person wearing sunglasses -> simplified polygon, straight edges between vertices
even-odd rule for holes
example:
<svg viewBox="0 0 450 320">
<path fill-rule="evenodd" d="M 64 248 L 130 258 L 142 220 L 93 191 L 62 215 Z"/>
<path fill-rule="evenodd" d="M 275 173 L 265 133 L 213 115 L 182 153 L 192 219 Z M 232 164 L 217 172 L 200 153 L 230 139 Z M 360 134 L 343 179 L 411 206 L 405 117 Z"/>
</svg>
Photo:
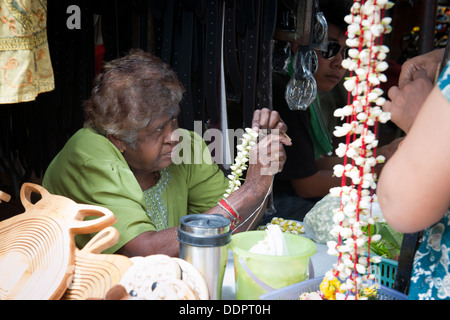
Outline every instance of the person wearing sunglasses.
<svg viewBox="0 0 450 320">
<path fill-rule="evenodd" d="M 274 187 L 274 207 L 276 211 L 274 215 L 266 215 L 261 224 L 267 223 L 274 217 L 302 221 L 304 217 L 320 199 L 329 193 L 330 187 L 341 186 L 341 178 L 333 177 L 333 165 L 342 162 L 342 158 L 333 156 L 333 146 L 328 121 L 334 121 L 324 116 L 324 111 L 329 111 L 321 107 L 320 94 L 316 98 L 306 111 L 296 110 L 290 110 L 284 97 L 286 85 L 291 76 L 282 71 L 273 73 L 273 96 L 274 108 L 285 121 L 289 129 L 288 134 L 292 139 L 292 145 L 286 148 L 287 159 L 282 171 L 275 176 Z M 328 42 L 315 50 L 318 57 L 318 68 L 314 75 L 319 93 L 329 93 L 340 84 L 347 70 L 342 67 L 342 61 L 347 56 L 346 35 L 347 25 L 343 18 L 349 13 L 353 1 L 344 0 L 322 1 L 320 3 L 320 8 L 326 18 L 328 26 Z M 397 149 L 395 144 L 378 149 L 378 153 L 388 158 Z M 297 49 L 295 43 L 290 43 L 293 53 Z M 331 118 L 333 112 L 329 110 Z"/>
<path fill-rule="evenodd" d="M 343 77 L 346 71 L 341 64 L 343 59 L 347 58 L 349 48 L 345 44 L 346 36 L 343 34 L 341 29 L 331 22 L 328 27 L 329 28 L 329 32 L 328 42 L 321 48 L 317 50 L 319 65 L 315 77 L 319 91 L 329 91 L 335 87 Z"/>
<path fill-rule="evenodd" d="M 349 47 L 345 46 L 346 47 L 342 47 L 340 43 L 336 41 L 331 41 L 329 40 L 326 44 L 325 48 L 324 49 L 320 49 L 320 53 L 323 58 L 326 59 L 331 59 L 335 57 L 340 53 L 345 60 L 348 56 L 348 53 Z"/>
</svg>

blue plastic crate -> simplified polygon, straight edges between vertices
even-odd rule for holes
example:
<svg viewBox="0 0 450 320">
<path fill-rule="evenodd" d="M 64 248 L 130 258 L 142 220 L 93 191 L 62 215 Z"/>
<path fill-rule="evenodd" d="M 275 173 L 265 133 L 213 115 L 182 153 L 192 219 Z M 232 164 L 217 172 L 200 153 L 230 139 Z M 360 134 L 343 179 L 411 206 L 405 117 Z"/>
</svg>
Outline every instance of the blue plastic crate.
<svg viewBox="0 0 450 320">
<path fill-rule="evenodd" d="M 259 299 L 266 300 L 299 300 L 300 295 L 305 292 L 319 291 L 319 287 L 324 277 L 318 277 L 288 286 L 284 288 L 280 289 L 261 295 Z M 378 296 L 378 300 L 407 300 L 407 295 L 401 293 L 381 284 L 377 292 Z"/>
<path fill-rule="evenodd" d="M 393 288 L 396 274 L 398 265 L 398 262 L 394 260 L 381 257 L 381 262 L 376 264 L 372 264 L 371 273 L 375 275 L 377 282 L 389 288 Z"/>
</svg>

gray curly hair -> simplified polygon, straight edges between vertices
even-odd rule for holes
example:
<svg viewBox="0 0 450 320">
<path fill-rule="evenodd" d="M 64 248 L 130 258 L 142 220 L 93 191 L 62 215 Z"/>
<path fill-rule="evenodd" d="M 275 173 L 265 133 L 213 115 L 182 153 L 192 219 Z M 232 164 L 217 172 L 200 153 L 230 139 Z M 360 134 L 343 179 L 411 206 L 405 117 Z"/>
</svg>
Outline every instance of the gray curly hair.
<svg viewBox="0 0 450 320">
<path fill-rule="evenodd" d="M 122 141 L 135 150 L 138 131 L 149 125 L 153 118 L 165 114 L 172 114 L 181 101 L 185 90 L 172 69 L 158 57 L 141 50 L 132 50 L 128 55 L 105 63 L 101 72 L 95 79 L 90 99 L 84 102 L 85 121 L 84 126 L 90 128 L 103 135 L 110 134 Z"/>
</svg>

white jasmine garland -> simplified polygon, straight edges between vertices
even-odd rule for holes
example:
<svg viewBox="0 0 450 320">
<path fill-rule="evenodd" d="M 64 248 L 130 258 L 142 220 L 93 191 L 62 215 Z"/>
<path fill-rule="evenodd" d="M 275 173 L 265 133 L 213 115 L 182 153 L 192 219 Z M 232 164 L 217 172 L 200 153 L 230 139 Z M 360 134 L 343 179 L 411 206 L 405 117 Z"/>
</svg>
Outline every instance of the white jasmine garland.
<svg viewBox="0 0 450 320">
<path fill-rule="evenodd" d="M 228 176 L 229 182 L 229 186 L 224 195 L 225 198 L 229 196 L 232 192 L 237 190 L 241 186 L 241 182 L 243 173 L 248 167 L 248 160 L 249 153 L 251 149 L 256 143 L 258 136 L 257 132 L 250 128 L 246 128 L 243 136 L 241 139 L 241 144 L 237 146 L 238 152 L 234 164 L 229 168 L 233 171 Z"/>
<path fill-rule="evenodd" d="M 333 174 L 338 177 L 345 177 L 351 180 L 352 185 L 330 188 L 330 195 L 342 198 L 340 207 L 333 211 L 333 220 L 335 224 L 329 233 L 340 240 L 328 242 L 328 254 L 338 256 L 338 261 L 326 275 L 327 279 L 340 278 L 343 282 L 340 288 L 343 296 L 347 299 L 359 299 L 358 291 L 367 286 L 367 280 L 374 278 L 369 272 L 369 262 L 379 262 L 379 257 L 369 255 L 366 248 L 367 242 L 381 241 L 381 236 L 377 235 L 368 236 L 363 230 L 366 226 L 374 225 L 375 221 L 371 216 L 371 204 L 374 199 L 372 195 L 376 185 L 375 165 L 385 162 L 384 156 L 375 156 L 375 150 L 378 144 L 378 140 L 372 130 L 378 122 L 385 123 L 390 119 L 390 114 L 380 109 L 386 100 L 382 97 L 384 91 L 379 88 L 380 84 L 387 81 L 385 73 L 389 65 L 384 61 L 389 51 L 388 47 L 380 44 L 382 35 L 390 32 L 392 19 L 384 16 L 384 10 L 392 7 L 393 3 L 387 0 L 354 0 L 350 14 L 344 18 L 348 25 L 348 38 L 346 43 L 350 48 L 348 57 L 342 61 L 342 66 L 352 72 L 349 77 L 344 80 L 344 88 L 351 93 L 352 102 L 345 106 L 335 110 L 334 115 L 342 119 L 347 118 L 347 122 L 340 126 L 336 126 L 334 133 L 337 137 L 350 136 L 353 140 L 349 139 L 347 144 L 340 143 L 335 154 L 340 157 L 346 157 L 345 165 L 335 165 Z"/>
</svg>

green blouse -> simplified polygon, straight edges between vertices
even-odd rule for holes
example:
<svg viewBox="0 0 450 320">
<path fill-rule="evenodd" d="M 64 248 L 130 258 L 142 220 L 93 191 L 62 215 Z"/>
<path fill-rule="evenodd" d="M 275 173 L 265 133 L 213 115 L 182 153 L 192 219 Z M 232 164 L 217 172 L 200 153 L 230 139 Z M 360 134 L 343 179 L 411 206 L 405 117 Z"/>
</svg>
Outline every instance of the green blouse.
<svg viewBox="0 0 450 320">
<path fill-rule="evenodd" d="M 125 160 L 116 147 L 105 137 L 88 128 L 83 128 L 74 134 L 50 164 L 44 176 L 43 185 L 50 193 L 66 196 L 78 203 L 98 205 L 110 209 L 118 219 L 114 226 L 120 232 L 120 238 L 117 244 L 104 252 L 113 253 L 141 233 L 148 231 L 157 231 L 172 227 L 177 226 L 181 217 L 187 214 L 203 213 L 216 205 L 223 195 L 228 185 L 227 179 L 216 164 L 210 164 L 212 159 L 204 159 L 211 154 L 203 151 L 207 148 L 205 142 L 195 132 L 190 132 L 192 158 L 195 154 L 195 150 L 202 150 L 203 162 L 199 164 L 172 164 L 160 172 L 161 178 L 155 186 L 143 192 Z M 80 235 L 76 237 L 77 246 L 81 248 L 88 242 L 93 235 Z"/>
</svg>

